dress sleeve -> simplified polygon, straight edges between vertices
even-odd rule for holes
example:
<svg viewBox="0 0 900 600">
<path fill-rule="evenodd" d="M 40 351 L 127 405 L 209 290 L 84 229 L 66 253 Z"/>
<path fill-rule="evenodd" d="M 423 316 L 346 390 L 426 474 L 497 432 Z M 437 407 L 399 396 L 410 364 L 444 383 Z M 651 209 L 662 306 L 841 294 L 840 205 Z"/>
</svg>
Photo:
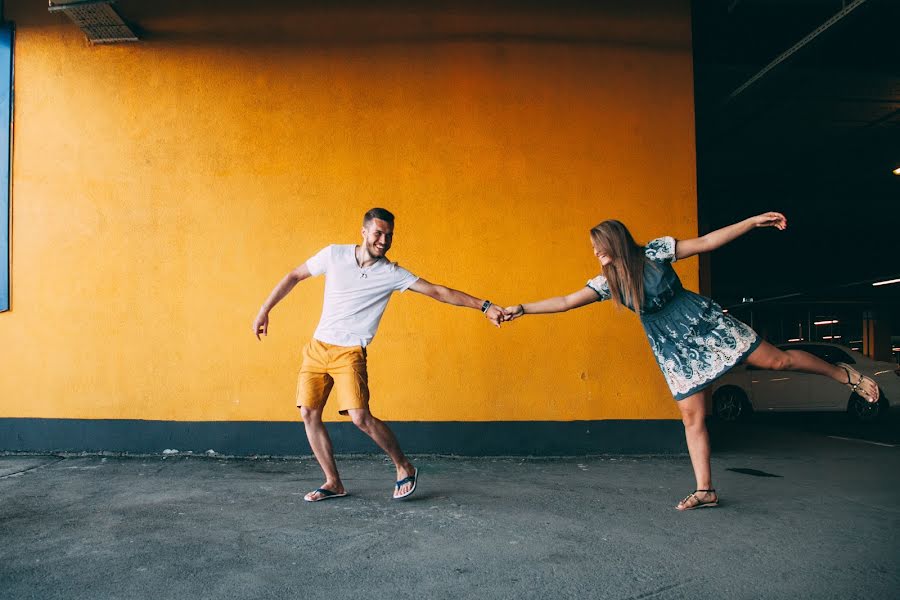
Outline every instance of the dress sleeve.
<svg viewBox="0 0 900 600">
<path fill-rule="evenodd" d="M 650 241 L 645 248 L 645 256 L 650 260 L 656 262 L 669 263 L 677 261 L 675 254 L 676 248 L 676 239 L 670 236 L 665 236 Z"/>
<path fill-rule="evenodd" d="M 306 265 L 312 276 L 316 276 L 321 275 L 327 272 L 328 267 L 331 262 L 331 256 L 332 246 L 330 245 L 321 250 L 312 257 L 306 261 Z"/>
<path fill-rule="evenodd" d="M 586 285 L 594 291 L 598 296 L 597 302 L 598 302 L 610 299 L 612 295 L 606 277 L 602 275 L 599 275 L 588 281 Z"/>
</svg>

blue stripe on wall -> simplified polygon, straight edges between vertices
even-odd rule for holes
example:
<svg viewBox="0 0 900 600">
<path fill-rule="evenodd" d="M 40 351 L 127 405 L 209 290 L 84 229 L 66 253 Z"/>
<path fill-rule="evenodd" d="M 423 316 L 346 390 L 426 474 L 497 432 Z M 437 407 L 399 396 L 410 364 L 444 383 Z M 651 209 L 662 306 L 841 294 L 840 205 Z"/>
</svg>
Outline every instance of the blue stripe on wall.
<svg viewBox="0 0 900 600">
<path fill-rule="evenodd" d="M 0 418 L 0 451 L 28 452 L 81 451 L 93 452 L 102 451 L 155 454 L 171 449 L 201 453 L 212 450 L 220 454 L 244 456 L 257 455 L 311 455 L 302 422 L 194 422 L 123 420 Z M 555 456 L 597 454 L 678 454 L 686 452 L 683 427 L 679 420 L 603 420 L 598 421 L 410 422 L 392 422 L 388 424 L 396 434 L 405 452 L 482 456 L 526 455 L 537 456 Z M 381 453 L 380 449 L 350 422 L 327 423 L 336 453 Z"/>
<path fill-rule="evenodd" d="M 9 310 L 10 304 L 10 194 L 10 162 L 12 87 L 12 53 L 13 25 L 4 22 L 0 27 L 0 311 Z"/>
</svg>

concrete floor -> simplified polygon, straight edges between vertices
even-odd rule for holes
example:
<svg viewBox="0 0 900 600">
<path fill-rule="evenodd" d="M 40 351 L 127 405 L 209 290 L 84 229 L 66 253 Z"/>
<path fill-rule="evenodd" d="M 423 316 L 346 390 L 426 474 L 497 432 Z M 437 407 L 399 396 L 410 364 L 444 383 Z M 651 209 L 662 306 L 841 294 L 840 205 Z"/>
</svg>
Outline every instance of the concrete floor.
<svg viewBox="0 0 900 600">
<path fill-rule="evenodd" d="M 0 599 L 280 598 L 668 598 L 900 598 L 900 448 L 765 425 L 713 431 L 723 450 L 714 455 L 713 468 L 723 506 L 681 514 L 672 506 L 694 487 L 687 457 L 583 457 L 552 459 L 463 459 L 427 456 L 414 457 L 421 471 L 420 489 L 406 502 L 389 500 L 393 471 L 382 457 L 345 457 L 338 462 L 351 496 L 310 505 L 301 496 L 321 483 L 320 471 L 312 459 L 240 459 L 200 457 L 0 456 Z M 728 469 L 753 469 L 752 475 Z"/>
</svg>

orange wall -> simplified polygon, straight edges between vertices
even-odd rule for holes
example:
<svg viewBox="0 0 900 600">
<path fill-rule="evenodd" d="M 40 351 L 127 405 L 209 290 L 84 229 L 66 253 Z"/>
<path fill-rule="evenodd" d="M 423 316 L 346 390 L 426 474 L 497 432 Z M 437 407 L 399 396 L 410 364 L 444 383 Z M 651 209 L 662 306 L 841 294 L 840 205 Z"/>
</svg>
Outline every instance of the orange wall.
<svg viewBox="0 0 900 600">
<path fill-rule="evenodd" d="M 0 314 L 0 417 L 109 418 L 188 420 L 296 420 L 293 398 L 299 351 L 318 323 L 323 285 L 321 278 L 303 283 L 272 312 L 269 338 L 257 343 L 250 326 L 259 306 L 279 278 L 327 243 L 356 243 L 362 212 L 379 204 L 398 216 L 392 258 L 421 276 L 507 305 L 576 290 L 599 271 L 586 232 L 603 218 L 621 218 L 639 238 L 697 233 L 689 2 L 632 3 L 560 4 L 552 13 L 532 6 L 457 4 L 452 9 L 391 2 L 377 11 L 364 4 L 290 3 L 216 3 L 215 15 L 202 2 L 118 2 L 119 10 L 144 30 L 138 45 L 90 46 L 73 23 L 36 2 L 6 2 L 6 18 L 16 23 L 11 312 Z M 600 304 L 563 315 L 526 318 L 496 330 L 479 314 L 408 293 L 393 298 L 369 354 L 374 412 L 389 420 L 538 420 L 675 418 L 677 412 L 634 315 Z M 687 287 L 696 289 L 698 265 L 695 258 L 676 265 Z"/>
</svg>

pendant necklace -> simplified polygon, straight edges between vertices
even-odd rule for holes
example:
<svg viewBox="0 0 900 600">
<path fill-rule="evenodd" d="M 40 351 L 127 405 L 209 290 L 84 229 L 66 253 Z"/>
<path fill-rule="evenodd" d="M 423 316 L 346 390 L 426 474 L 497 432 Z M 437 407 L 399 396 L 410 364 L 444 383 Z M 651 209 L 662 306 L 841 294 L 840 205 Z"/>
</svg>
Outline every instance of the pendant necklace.
<svg viewBox="0 0 900 600">
<path fill-rule="evenodd" d="M 360 279 L 367 279 L 369 271 L 377 264 L 381 257 L 372 264 L 367 267 L 363 268 L 358 257 L 356 257 L 356 253 L 354 252 L 356 262 L 360 275 Z"/>
</svg>

